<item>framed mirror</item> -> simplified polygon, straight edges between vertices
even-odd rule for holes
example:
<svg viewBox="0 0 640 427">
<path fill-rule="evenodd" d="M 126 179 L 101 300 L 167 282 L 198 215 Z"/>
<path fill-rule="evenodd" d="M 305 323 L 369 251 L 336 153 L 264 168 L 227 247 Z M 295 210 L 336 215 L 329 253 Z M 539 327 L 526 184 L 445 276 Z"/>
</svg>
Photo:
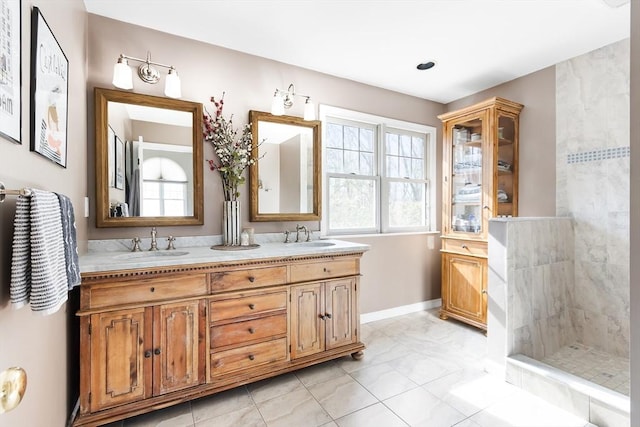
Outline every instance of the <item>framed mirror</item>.
<svg viewBox="0 0 640 427">
<path fill-rule="evenodd" d="M 250 168 L 250 221 L 315 221 L 321 219 L 321 121 L 306 121 L 301 118 L 289 116 L 275 116 L 265 112 L 250 111 L 250 120 L 253 142 L 253 155 L 257 160 Z"/>
<path fill-rule="evenodd" d="M 96 221 L 98 227 L 203 225 L 203 191 L 202 128 L 203 106 L 199 103 L 95 87 L 96 197 Z"/>
</svg>

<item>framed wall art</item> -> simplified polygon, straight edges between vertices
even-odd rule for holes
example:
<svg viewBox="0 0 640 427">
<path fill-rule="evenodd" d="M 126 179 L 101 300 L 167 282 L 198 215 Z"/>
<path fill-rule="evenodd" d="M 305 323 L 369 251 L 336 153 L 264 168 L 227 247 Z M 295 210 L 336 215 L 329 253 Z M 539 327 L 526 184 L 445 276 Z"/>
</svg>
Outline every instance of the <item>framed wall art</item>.
<svg viewBox="0 0 640 427">
<path fill-rule="evenodd" d="M 33 7 L 32 14 L 31 55 L 31 150 L 66 168 L 67 156 L 68 83 L 68 60 L 40 11 L 37 7 Z"/>
<path fill-rule="evenodd" d="M 115 187 L 115 171 L 116 167 L 115 162 L 115 140 L 116 136 L 114 131 L 111 126 L 108 126 L 108 135 L 107 142 L 108 148 L 107 152 L 108 164 L 108 184 L 111 188 Z"/>
<path fill-rule="evenodd" d="M 124 143 L 116 134 L 115 139 L 115 188 L 122 190 L 124 189 L 124 176 L 125 164 L 124 147 Z"/>
<path fill-rule="evenodd" d="M 0 20 L 2 24 L 0 30 L 0 135 L 16 143 L 21 143 L 21 25 L 21 0 L 0 0 Z"/>
</svg>

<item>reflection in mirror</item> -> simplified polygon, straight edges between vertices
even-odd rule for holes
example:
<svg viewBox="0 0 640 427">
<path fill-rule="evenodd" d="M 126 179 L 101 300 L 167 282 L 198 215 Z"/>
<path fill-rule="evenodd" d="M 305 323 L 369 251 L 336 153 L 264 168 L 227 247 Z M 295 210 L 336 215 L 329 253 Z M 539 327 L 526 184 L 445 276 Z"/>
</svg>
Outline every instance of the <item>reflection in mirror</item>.
<svg viewBox="0 0 640 427">
<path fill-rule="evenodd" d="M 258 160 L 250 169 L 251 197 L 250 201 L 251 221 L 320 220 L 320 121 L 305 121 L 297 117 L 285 116 L 274 116 L 269 113 L 250 111 L 250 119 L 252 128 L 254 155 Z"/>
<path fill-rule="evenodd" d="M 203 223 L 202 206 L 202 136 L 201 129 L 202 105 L 197 103 L 96 88 L 96 154 L 97 222 L 98 226 L 190 225 Z"/>
</svg>

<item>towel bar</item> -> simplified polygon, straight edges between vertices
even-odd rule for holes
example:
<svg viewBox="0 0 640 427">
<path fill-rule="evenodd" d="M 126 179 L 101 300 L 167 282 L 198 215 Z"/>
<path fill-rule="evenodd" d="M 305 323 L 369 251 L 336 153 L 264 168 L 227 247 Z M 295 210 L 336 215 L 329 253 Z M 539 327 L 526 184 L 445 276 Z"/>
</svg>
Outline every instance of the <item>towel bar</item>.
<svg viewBox="0 0 640 427">
<path fill-rule="evenodd" d="M 31 196 L 31 192 L 28 188 L 24 188 L 16 190 L 10 190 L 6 189 L 4 183 L 0 181 L 0 203 L 4 202 L 6 196 L 9 195 L 16 195 Z"/>
</svg>

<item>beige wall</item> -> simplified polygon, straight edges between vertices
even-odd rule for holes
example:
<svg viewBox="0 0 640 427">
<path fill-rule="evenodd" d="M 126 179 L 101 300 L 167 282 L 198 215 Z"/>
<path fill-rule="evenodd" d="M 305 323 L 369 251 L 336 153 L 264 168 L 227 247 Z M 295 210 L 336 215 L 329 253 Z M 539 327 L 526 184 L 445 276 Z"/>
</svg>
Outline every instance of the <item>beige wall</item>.
<svg viewBox="0 0 640 427">
<path fill-rule="evenodd" d="M 153 61 L 175 65 L 181 78 L 183 99 L 202 103 L 212 112 L 213 107 L 209 100 L 212 95 L 218 98 L 225 92 L 225 115 L 233 115 L 237 127 L 247 122 L 249 110 L 269 111 L 274 90 L 294 83 L 299 92 L 311 95 L 316 104 L 326 104 L 417 123 L 434 126 L 440 129 L 439 120 L 435 117 L 444 111 L 442 104 L 436 103 L 277 62 L 90 14 L 88 79 L 87 86 L 90 101 L 89 116 L 93 115 L 93 90 L 94 86 L 111 88 L 113 66 L 120 53 L 143 58 L 149 50 Z M 221 205 L 219 177 L 205 168 L 204 174 L 205 208 L 205 222 L 203 226 L 163 228 L 159 232 L 176 236 L 221 234 Z M 91 215 L 88 233 L 90 239 L 126 238 L 148 234 L 148 228 L 101 229 L 95 228 L 95 216 Z M 163 96 L 163 84 L 149 85 L 134 77 L 134 92 Z M 252 223 L 257 232 L 281 231 L 296 224 L 272 223 Z M 241 190 L 244 224 L 248 224 L 248 191 L 245 187 Z M 289 113 L 302 117 L 304 103 L 299 99 Z M 213 157 L 212 147 L 204 146 L 204 159 Z M 94 189 L 94 177 L 92 169 L 88 174 L 89 188 Z M 89 163 L 94 163 L 93 147 L 89 148 Z M 318 223 L 307 223 L 314 230 L 318 229 Z M 89 120 L 90 131 L 93 136 L 93 120 Z M 95 198 L 92 193 L 92 207 Z"/>
<path fill-rule="evenodd" d="M 181 78 L 183 99 L 201 102 L 213 112 L 209 99 L 212 95 L 218 98 L 225 91 L 225 115 L 234 114 L 234 122 L 238 127 L 248 121 L 248 110 L 269 111 L 274 88 L 285 88 L 293 82 L 299 92 L 312 95 L 314 102 L 437 127 L 437 159 L 441 158 L 440 123 L 436 116 L 445 111 L 441 104 L 369 86 L 246 54 L 198 42 L 89 14 L 89 78 L 87 86 L 91 103 L 94 86 L 111 88 L 113 64 L 120 53 L 143 58 L 149 49 L 154 61 L 175 65 Z M 368 312 L 438 298 L 440 294 L 440 258 L 438 237 L 432 249 L 426 246 L 427 235 L 417 236 L 388 236 L 351 240 L 365 241 L 373 246 L 363 261 L 362 312 Z M 219 187 L 219 178 L 205 167 L 204 173 L 205 207 L 205 222 L 203 226 L 173 228 L 161 228 L 160 235 L 191 236 L 221 234 L 221 191 Z M 125 238 L 148 235 L 149 228 L 127 228 L 101 229 L 95 228 L 95 217 L 91 215 L 88 232 L 90 239 Z M 270 223 L 251 223 L 257 232 L 278 232 L 295 227 L 295 223 Z M 163 96 L 162 84 L 151 86 L 134 77 L 134 92 Z M 244 223 L 248 224 L 248 191 L 246 187 L 241 189 Z M 436 200 L 439 206 L 441 197 L 440 190 L 441 163 L 437 161 Z M 302 116 L 303 102 L 296 102 L 290 114 Z M 93 167 L 88 173 L 89 188 L 94 189 Z M 205 146 L 204 159 L 214 156 L 211 147 Z M 305 224 L 313 230 L 319 230 L 319 224 L 315 222 Z M 94 153 L 89 148 L 89 163 L 94 164 Z M 93 115 L 93 108 L 90 104 L 89 115 Z M 393 263 L 381 262 L 393 258 Z M 436 224 L 440 224 L 439 212 Z"/>
<path fill-rule="evenodd" d="M 77 347 L 67 331 L 74 327 L 75 311 L 68 302 L 58 313 L 45 317 L 34 315 L 28 307 L 12 310 L 8 303 L 9 293 L 12 228 L 16 197 L 10 197 L 0 207 L 0 371 L 12 366 L 21 366 L 27 371 L 28 383 L 26 394 L 20 406 L 13 411 L 0 415 L 0 426 L 63 426 L 77 397 L 76 387 L 77 367 Z M 51 28 L 69 61 L 69 87 L 68 156 L 66 169 L 56 165 L 37 154 L 29 151 L 30 131 L 29 127 L 30 109 L 29 93 L 30 71 L 30 26 L 31 1 L 22 1 L 22 145 L 0 139 L 0 179 L 10 188 L 29 186 L 67 194 L 75 206 L 80 249 L 86 248 L 87 232 L 87 221 L 83 216 L 83 197 L 87 194 L 86 129 L 86 50 L 87 16 L 82 0 L 63 1 L 42 1 L 37 5 Z"/>
<path fill-rule="evenodd" d="M 458 109 L 495 96 L 505 98 L 525 105 L 520 117 L 519 190 L 519 216 L 555 216 L 556 175 L 555 150 L 556 143 L 555 132 L 555 67 L 552 66 L 448 104 L 447 111 Z"/>
<path fill-rule="evenodd" d="M 631 426 L 640 425 L 640 265 L 638 261 L 640 253 L 640 104 L 640 2 L 633 0 L 631 4 L 631 30 L 630 99 L 631 115 L 630 144 L 631 149 L 630 168 L 630 261 L 630 296 L 631 326 L 630 353 L 631 361 Z"/>
</svg>

